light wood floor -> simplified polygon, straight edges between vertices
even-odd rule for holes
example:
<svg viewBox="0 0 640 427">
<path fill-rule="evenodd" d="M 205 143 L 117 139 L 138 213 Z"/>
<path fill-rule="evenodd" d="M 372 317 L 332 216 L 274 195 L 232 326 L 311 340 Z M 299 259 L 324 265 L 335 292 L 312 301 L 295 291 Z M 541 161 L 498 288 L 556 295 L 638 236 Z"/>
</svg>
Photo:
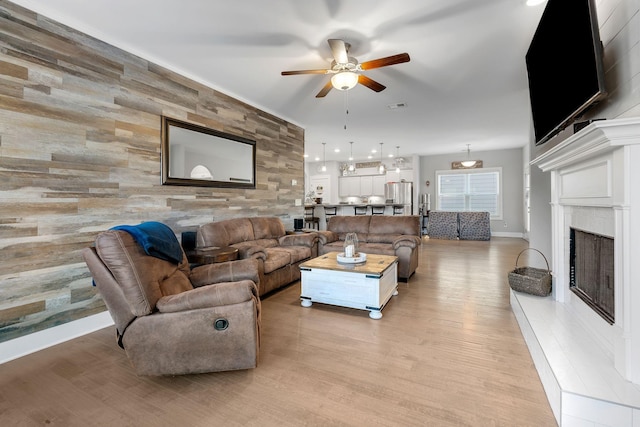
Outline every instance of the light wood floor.
<svg viewBox="0 0 640 427">
<path fill-rule="evenodd" d="M 525 343 L 510 308 L 507 275 L 526 242 L 520 239 L 494 238 L 489 242 L 431 240 L 425 239 L 421 248 L 420 265 L 414 277 L 399 286 L 399 295 L 390 301 L 381 320 L 371 320 L 365 311 L 314 304 L 310 309 L 299 306 L 299 282 L 263 300 L 263 332 L 259 367 L 253 370 L 174 377 L 136 377 L 123 352 L 117 347 L 111 327 L 0 366 L 0 425 L 124 426 L 548 426 L 556 424 Z"/>
</svg>

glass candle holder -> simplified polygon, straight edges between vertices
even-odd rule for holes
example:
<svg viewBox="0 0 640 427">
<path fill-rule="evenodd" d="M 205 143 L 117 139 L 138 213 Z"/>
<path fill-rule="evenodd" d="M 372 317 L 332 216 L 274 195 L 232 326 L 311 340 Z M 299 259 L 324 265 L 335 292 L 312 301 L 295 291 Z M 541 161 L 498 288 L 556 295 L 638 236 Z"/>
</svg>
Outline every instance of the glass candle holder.
<svg viewBox="0 0 640 427">
<path fill-rule="evenodd" d="M 350 258 L 358 256 L 358 238 L 356 233 L 347 233 L 345 237 L 344 244 L 344 256 Z"/>
</svg>

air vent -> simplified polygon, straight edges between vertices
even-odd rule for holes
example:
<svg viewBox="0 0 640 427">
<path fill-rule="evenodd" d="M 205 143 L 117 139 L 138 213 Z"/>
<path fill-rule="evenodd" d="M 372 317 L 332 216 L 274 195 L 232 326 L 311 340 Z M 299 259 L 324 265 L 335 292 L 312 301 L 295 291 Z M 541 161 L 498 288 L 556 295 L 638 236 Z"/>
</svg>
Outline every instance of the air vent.
<svg viewBox="0 0 640 427">
<path fill-rule="evenodd" d="M 387 105 L 388 108 L 392 110 L 396 109 L 405 108 L 407 107 L 407 104 L 403 102 L 398 103 L 392 104 Z"/>
</svg>

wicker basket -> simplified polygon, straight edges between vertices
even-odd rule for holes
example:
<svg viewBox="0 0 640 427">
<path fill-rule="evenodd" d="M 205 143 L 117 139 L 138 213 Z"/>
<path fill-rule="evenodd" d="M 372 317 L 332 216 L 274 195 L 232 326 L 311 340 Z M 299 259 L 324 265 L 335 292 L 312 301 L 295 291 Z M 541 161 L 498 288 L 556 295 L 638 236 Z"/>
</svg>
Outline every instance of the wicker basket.
<svg viewBox="0 0 640 427">
<path fill-rule="evenodd" d="M 539 250 L 531 248 L 525 248 L 518 256 L 516 260 L 516 267 L 508 275 L 509 285 L 513 290 L 539 296 L 546 296 L 550 294 L 551 290 L 551 273 L 547 259 Z M 547 270 L 531 267 L 518 267 L 518 263 L 520 256 L 527 250 L 533 250 L 541 254 L 547 264 Z"/>
</svg>

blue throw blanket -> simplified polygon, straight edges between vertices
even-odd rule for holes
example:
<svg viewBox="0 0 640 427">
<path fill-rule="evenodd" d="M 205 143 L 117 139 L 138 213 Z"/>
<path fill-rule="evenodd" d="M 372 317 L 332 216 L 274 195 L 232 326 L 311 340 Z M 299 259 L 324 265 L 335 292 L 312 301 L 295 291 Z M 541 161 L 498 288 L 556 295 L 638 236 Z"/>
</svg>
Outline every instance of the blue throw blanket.
<svg viewBox="0 0 640 427">
<path fill-rule="evenodd" d="M 122 225 L 111 228 L 113 230 L 121 230 L 131 234 L 134 239 L 144 250 L 149 255 L 178 264 L 183 260 L 183 253 L 182 248 L 173 231 L 165 224 L 158 222 L 151 221 L 132 226 L 130 225 Z"/>
</svg>

